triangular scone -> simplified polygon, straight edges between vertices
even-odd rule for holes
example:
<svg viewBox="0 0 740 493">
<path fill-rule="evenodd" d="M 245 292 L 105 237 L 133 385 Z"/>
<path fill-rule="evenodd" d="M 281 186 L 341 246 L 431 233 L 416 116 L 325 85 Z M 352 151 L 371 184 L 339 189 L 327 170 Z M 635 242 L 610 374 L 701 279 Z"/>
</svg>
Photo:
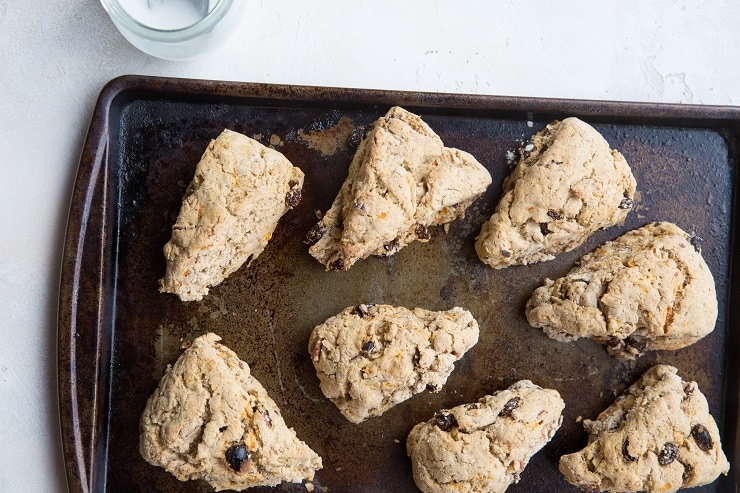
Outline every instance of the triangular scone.
<svg viewBox="0 0 740 493">
<path fill-rule="evenodd" d="M 605 139 L 592 127 L 579 119 L 572 117 L 550 123 L 521 148 L 519 163 L 503 184 L 503 194 L 492 217 L 483 226 L 476 244 L 476 250 L 480 259 L 493 268 L 501 268 L 513 265 L 524 265 L 552 259 L 558 254 L 580 246 L 596 230 L 611 226 L 623 220 L 632 208 L 636 187 L 636 181 L 624 157 L 617 151 L 611 149 Z"/>
<path fill-rule="evenodd" d="M 502 493 L 513 483 L 518 483 L 522 473 L 532 456 L 548 443 L 562 424 L 564 403 L 557 391 L 540 387 L 527 380 L 521 380 L 507 389 L 482 398 L 477 402 L 458 406 L 448 410 L 437 411 L 432 419 L 413 428 L 407 439 L 407 452 L 411 459 L 414 479 L 420 491 L 431 493 L 475 493 L 479 492 Z"/>
<path fill-rule="evenodd" d="M 254 259 L 264 250 L 280 218 L 300 202 L 304 174 L 279 152 L 241 134 L 225 129 L 216 139 L 211 141 L 196 168 L 194 177 L 187 190 L 176 222 L 172 229 L 172 239 L 163 247 L 167 265 L 165 277 L 160 280 L 160 292 L 176 293 L 183 301 L 200 300 L 208 293 L 208 288 L 218 284 L 244 264 Z"/>
<path fill-rule="evenodd" d="M 589 434 L 588 445 L 582 451 L 561 457 L 559 467 L 568 482 L 591 492 L 625 492 L 672 493 L 679 489 L 710 484 L 721 474 L 727 474 L 730 466 L 722 450 L 718 428 L 708 409 L 707 401 L 694 382 L 684 382 L 677 374 L 677 368 L 660 364 L 651 368 L 594 421 L 584 419 L 584 427 Z"/>
<path fill-rule="evenodd" d="M 567 275 L 554 281 L 546 279 L 544 285 L 535 290 L 526 307 L 526 316 L 532 326 L 541 327 L 549 337 L 563 341 L 586 337 L 605 345 L 610 353 L 620 359 L 633 359 L 647 350 L 675 350 L 692 344 L 708 334 L 714 329 L 718 311 L 714 280 L 707 264 L 691 244 L 689 235 L 671 222 L 652 223 L 627 233 L 584 256 Z"/>
<path fill-rule="evenodd" d="M 478 341 L 479 331 L 478 325 L 470 312 L 457 307 L 447 311 L 431 311 L 419 308 L 413 309 L 383 305 L 363 305 L 348 308 L 314 328 L 309 341 L 309 349 L 324 395 L 332 401 L 350 422 L 359 423 L 371 417 L 380 415 L 395 405 L 426 389 L 435 392 L 440 390 L 453 370 L 455 362 Z"/>
<path fill-rule="evenodd" d="M 464 216 L 466 208 L 483 193 L 491 182 L 491 175 L 473 156 L 461 150 L 445 147 L 440 139 L 421 118 L 399 107 L 392 107 L 385 116 L 376 121 L 359 147 L 350 166 L 348 176 L 330 208 L 318 224 L 309 232 L 307 241 L 313 244 L 308 251 L 329 270 L 346 270 L 359 259 L 374 255 L 389 256 L 415 240 L 427 241 L 429 237 L 428 227 L 447 223 Z"/>
<path fill-rule="evenodd" d="M 166 372 L 157 389 L 148 401 L 140 422 L 140 453 L 149 463 L 162 467 L 182 481 L 204 478 L 216 491 L 227 489 L 240 490 L 259 485 L 271 486 L 283 482 L 299 482 L 312 479 L 315 471 L 322 468 L 322 459 L 297 437 L 293 429 L 287 427 L 277 406 L 262 386 L 250 373 L 249 366 L 232 351 L 219 343 L 220 337 L 211 332 L 194 340 L 192 344 Z"/>
</svg>

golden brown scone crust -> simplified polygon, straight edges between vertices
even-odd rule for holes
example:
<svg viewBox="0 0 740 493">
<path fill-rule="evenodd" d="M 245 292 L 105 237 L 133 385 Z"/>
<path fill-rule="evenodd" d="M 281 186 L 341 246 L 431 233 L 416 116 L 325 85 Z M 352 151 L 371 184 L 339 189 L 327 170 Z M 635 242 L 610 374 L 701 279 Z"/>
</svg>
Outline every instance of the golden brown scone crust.
<svg viewBox="0 0 740 493">
<path fill-rule="evenodd" d="M 165 277 L 160 280 L 160 292 L 176 293 L 183 301 L 201 300 L 211 286 L 217 285 L 246 262 L 251 262 L 264 250 L 280 218 L 300 201 L 304 175 L 300 169 L 294 166 L 280 153 L 244 135 L 225 129 L 215 140 L 211 141 L 196 168 L 195 175 L 187 190 L 176 222 L 172 229 L 172 239 L 163 247 L 167 265 Z"/>
<path fill-rule="evenodd" d="M 309 233 L 310 253 L 329 270 L 346 270 L 358 260 L 373 255 L 390 256 L 414 240 L 429 241 L 428 227 L 447 223 L 463 217 L 468 206 L 485 191 L 491 182 L 491 175 L 472 155 L 457 149 L 444 147 L 442 141 L 420 117 L 399 107 L 392 107 L 386 115 L 375 122 L 355 154 L 346 179 L 332 205 L 320 221 Z"/>
<path fill-rule="evenodd" d="M 567 275 L 554 281 L 547 279 L 544 285 L 535 291 L 526 306 L 526 316 L 532 326 L 543 328 L 546 334 L 552 338 L 563 341 L 586 337 L 605 345 L 611 354 L 621 359 L 633 359 L 648 350 L 674 350 L 691 345 L 714 330 L 718 312 L 716 292 L 712 274 L 704 260 L 691 244 L 689 235 L 673 223 L 662 222 L 649 224 L 630 232 L 584 256 Z"/>
<path fill-rule="evenodd" d="M 708 409 L 707 401 L 694 382 L 684 382 L 677 374 L 677 369 L 667 365 L 658 365 L 650 369 L 594 421 L 584 419 L 584 426 L 589 435 L 588 445 L 582 451 L 560 457 L 560 470 L 568 482 L 588 491 L 671 493 L 679 489 L 710 484 L 721 474 L 727 474 L 730 466 L 722 450 L 718 428 Z"/>
<path fill-rule="evenodd" d="M 507 389 L 482 398 L 476 403 L 462 405 L 451 409 L 438 411 L 431 420 L 416 425 L 409 434 L 407 441 L 407 453 L 411 457 L 414 479 L 419 489 L 426 493 L 475 493 L 480 492 L 503 493 L 511 483 L 518 483 L 523 470 L 533 455 L 543 447 L 555 434 L 562 422 L 563 401 L 557 391 L 538 387 L 527 380 L 521 380 Z"/>
<path fill-rule="evenodd" d="M 411 309 L 386 305 L 363 305 L 347 308 L 314 329 L 309 340 L 309 350 L 320 381 L 321 390 L 350 422 L 359 423 L 370 417 L 378 416 L 397 404 L 426 389 L 435 392 L 440 390 L 453 370 L 455 362 L 478 341 L 479 331 L 478 325 L 470 312 L 457 307 L 446 311 L 432 311 L 419 308 Z"/>
<path fill-rule="evenodd" d="M 579 119 L 573 117 L 550 123 L 520 149 L 520 161 L 509 177 L 504 181 L 503 194 L 492 217 L 483 226 L 476 243 L 476 250 L 480 259 L 494 268 L 529 264 L 552 259 L 558 254 L 571 250 L 580 245 L 596 230 L 614 225 L 624 220 L 633 205 L 636 181 L 625 159 L 618 151 L 610 149 L 609 145 L 595 129 Z"/>
<path fill-rule="evenodd" d="M 273 486 L 283 481 L 296 482 L 312 479 L 315 471 L 322 468 L 322 459 L 303 442 L 297 438 L 293 429 L 287 427 L 277 406 L 262 386 L 250 373 L 249 366 L 232 351 L 219 343 L 220 337 L 211 332 L 194 340 L 192 344 L 166 372 L 155 392 L 149 399 L 140 421 L 140 453 L 150 463 L 164 468 L 180 480 L 204 479 L 217 491 L 227 489 L 240 490 L 259 485 Z M 243 446 L 248 452 L 248 459 L 242 462 L 237 470 L 229 459 L 228 449 Z"/>
</svg>

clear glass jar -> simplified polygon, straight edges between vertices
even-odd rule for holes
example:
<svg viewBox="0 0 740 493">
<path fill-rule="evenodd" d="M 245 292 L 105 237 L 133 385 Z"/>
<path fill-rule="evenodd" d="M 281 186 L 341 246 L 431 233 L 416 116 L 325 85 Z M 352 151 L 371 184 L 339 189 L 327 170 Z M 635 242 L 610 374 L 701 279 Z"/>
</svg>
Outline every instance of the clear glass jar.
<svg viewBox="0 0 740 493">
<path fill-rule="evenodd" d="M 200 0 L 100 0 L 103 6 L 122 35 L 134 46 L 140 50 L 156 57 L 171 60 L 185 60 L 201 55 L 219 47 L 233 34 L 240 22 L 247 2 L 246 0 L 204 0 L 204 11 L 200 14 L 195 13 L 196 5 L 200 4 Z M 186 4 L 187 8 L 176 15 L 180 6 L 176 3 Z"/>
</svg>

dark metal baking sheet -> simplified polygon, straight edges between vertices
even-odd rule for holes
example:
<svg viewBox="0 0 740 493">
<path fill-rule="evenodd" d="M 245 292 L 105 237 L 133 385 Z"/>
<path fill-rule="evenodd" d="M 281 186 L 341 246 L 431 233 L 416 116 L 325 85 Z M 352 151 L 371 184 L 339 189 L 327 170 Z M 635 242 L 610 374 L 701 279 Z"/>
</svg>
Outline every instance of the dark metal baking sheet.
<svg viewBox="0 0 740 493">
<path fill-rule="evenodd" d="M 560 391 L 566 403 L 564 424 L 552 441 L 533 459 L 511 492 L 576 491 L 557 472 L 558 457 L 584 447 L 587 437 L 576 417 L 592 418 L 651 365 L 664 362 L 678 367 L 682 378 L 697 380 L 723 433 L 724 448 L 733 466 L 730 476 L 695 491 L 736 491 L 738 460 L 738 372 L 737 294 L 734 232 L 740 109 L 734 108 L 514 98 L 266 85 L 126 76 L 111 81 L 101 92 L 83 151 L 72 199 L 63 263 L 59 319 L 59 393 L 67 473 L 72 492 L 209 492 L 206 482 L 181 483 L 161 469 L 148 465 L 138 454 L 138 420 L 164 369 L 179 356 L 181 342 L 211 330 L 246 361 L 282 410 L 286 421 L 325 461 L 314 482 L 315 492 L 416 492 L 404 446 L 407 433 L 414 424 L 430 418 L 435 410 L 468 402 L 525 378 Z M 569 345 L 555 342 L 527 324 L 522 311 L 530 292 L 546 278 L 564 274 L 581 255 L 631 229 L 656 220 L 670 220 L 701 238 L 701 249 L 715 277 L 720 307 L 716 330 L 695 345 L 675 352 L 650 353 L 630 365 L 613 359 L 598 345 L 582 339 Z M 472 153 L 492 172 L 493 185 L 448 232 L 435 228 L 430 243 L 414 243 L 392 257 L 365 259 L 346 272 L 327 272 L 308 255 L 303 236 L 316 221 L 315 210 L 326 211 L 345 176 L 353 151 L 345 144 L 348 132 L 376 119 L 397 103 L 421 115 L 446 143 Z M 576 115 L 593 124 L 628 160 L 638 181 L 639 199 L 625 223 L 595 234 L 581 247 L 550 262 L 495 271 L 478 261 L 473 248 L 474 238 L 500 198 L 503 178 L 511 171 L 505 154 L 550 120 Z M 185 303 L 156 290 L 165 268 L 162 250 L 197 162 L 208 142 L 227 127 L 273 145 L 306 173 L 302 204 L 283 217 L 267 249 L 253 264 L 234 273 L 200 302 Z M 346 307 L 363 301 L 442 310 L 460 305 L 472 311 L 481 325 L 480 342 L 460 361 L 441 393 L 422 393 L 361 425 L 350 424 L 321 393 L 306 347 L 311 328 Z M 276 491 L 306 491 L 302 485 L 281 485 Z"/>
</svg>

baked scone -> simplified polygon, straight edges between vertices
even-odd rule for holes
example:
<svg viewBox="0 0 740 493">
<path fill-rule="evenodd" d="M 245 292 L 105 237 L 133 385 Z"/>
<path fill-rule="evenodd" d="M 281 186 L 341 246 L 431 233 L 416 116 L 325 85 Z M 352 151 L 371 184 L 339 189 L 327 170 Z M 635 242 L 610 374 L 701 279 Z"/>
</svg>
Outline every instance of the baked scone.
<svg viewBox="0 0 740 493">
<path fill-rule="evenodd" d="M 177 220 L 172 229 L 172 237 L 164 247 L 167 264 L 165 277 L 160 280 L 160 292 L 176 293 L 183 301 L 201 300 L 211 286 L 217 285 L 246 262 L 251 262 L 264 250 L 280 218 L 300 202 L 304 174 L 279 152 L 241 134 L 225 129 L 216 139 L 212 140 L 196 167 L 195 175 L 186 192 Z"/>
<path fill-rule="evenodd" d="M 564 403 L 557 391 L 540 387 L 527 380 L 521 380 L 507 389 L 482 398 L 476 403 L 462 405 L 448 410 L 437 411 L 431 420 L 416 425 L 409 434 L 407 441 L 407 451 L 411 459 L 414 479 L 419 489 L 426 493 L 474 493 L 481 492 L 500 493 L 505 491 L 511 483 L 518 483 L 522 472 L 533 455 L 549 442 L 561 425 Z"/>
<path fill-rule="evenodd" d="M 526 307 L 527 320 L 533 327 L 541 327 L 548 336 L 556 340 L 565 341 L 586 337 L 607 346 L 609 353 L 621 359 L 634 359 L 647 350 L 675 350 L 692 344 L 711 332 L 714 328 L 718 312 L 716 293 L 713 277 L 706 263 L 690 242 L 690 236 L 673 223 L 663 222 L 650 224 L 629 232 L 584 256 L 567 275 L 554 281 L 546 279 L 545 284 L 535 290 Z"/>
<path fill-rule="evenodd" d="M 430 237 L 428 227 L 447 223 L 464 216 L 466 208 L 485 191 L 492 181 L 489 173 L 472 155 L 457 149 L 444 147 L 442 141 L 420 117 L 399 107 L 392 107 L 385 116 L 376 121 L 357 150 L 349 169 L 348 176 L 330 208 L 317 225 L 308 232 L 307 241 L 311 246 L 308 252 L 330 270 L 346 270 L 359 259 L 373 255 L 390 256 L 414 240 L 428 241 Z"/>
<path fill-rule="evenodd" d="M 596 230 L 608 227 L 623 221 L 633 206 L 636 181 L 624 157 L 617 151 L 611 149 L 605 139 L 592 127 L 579 119 L 572 117 L 550 123 L 520 148 L 520 159 L 515 169 L 504 181 L 503 194 L 492 217 L 483 226 L 476 243 L 476 251 L 482 261 L 494 268 L 529 264 L 552 259 L 557 255 L 578 247 Z"/>
<path fill-rule="evenodd" d="M 446 311 L 431 311 L 419 308 L 413 309 L 383 305 L 363 304 L 348 308 L 315 327 L 310 337 L 308 349 L 320 380 L 321 390 L 350 422 L 359 423 L 371 417 L 380 415 L 395 405 L 426 389 L 436 393 L 441 389 L 454 368 L 454 363 L 478 341 L 479 327 L 471 313 L 459 307 Z"/>
<path fill-rule="evenodd" d="M 582 451 L 561 457 L 559 467 L 568 482 L 591 492 L 627 492 L 670 493 L 679 489 L 710 484 L 721 474 L 727 474 L 730 466 L 722 450 L 718 428 L 708 410 L 707 401 L 694 382 L 684 382 L 677 374 L 677 368 L 660 364 L 651 368 L 594 421 L 584 419 L 584 427 L 589 434 L 588 445 Z"/>
<path fill-rule="evenodd" d="M 211 332 L 195 339 L 192 344 L 166 372 L 155 392 L 149 399 L 140 421 L 140 453 L 149 463 L 162 467 L 182 481 L 204 479 L 217 491 L 228 489 L 240 490 L 259 485 L 271 486 L 283 482 L 299 482 L 312 479 L 315 471 L 322 468 L 322 459 L 303 442 L 297 438 L 293 429 L 287 427 L 277 406 L 262 386 L 250 373 L 249 366 L 232 351 L 219 343 L 220 337 Z"/>
</svg>

